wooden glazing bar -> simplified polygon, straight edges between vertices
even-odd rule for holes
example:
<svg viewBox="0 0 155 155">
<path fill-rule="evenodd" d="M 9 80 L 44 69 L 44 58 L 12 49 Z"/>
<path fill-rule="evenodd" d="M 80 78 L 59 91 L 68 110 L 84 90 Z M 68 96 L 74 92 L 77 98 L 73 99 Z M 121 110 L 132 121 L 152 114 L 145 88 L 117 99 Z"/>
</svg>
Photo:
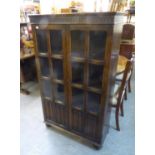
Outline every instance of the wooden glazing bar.
<svg viewBox="0 0 155 155">
<path fill-rule="evenodd" d="M 69 30 L 69 26 L 66 26 L 66 30 L 65 37 L 66 35 L 65 42 L 66 40 L 65 45 L 65 49 L 63 50 L 67 53 L 65 53 L 66 71 L 66 78 L 67 94 L 67 102 L 68 106 L 69 122 L 69 127 L 71 130 L 72 126 L 72 90 L 71 86 L 72 74 L 71 59 L 71 31 Z"/>
<path fill-rule="evenodd" d="M 51 87 L 52 95 L 51 93 L 52 97 L 52 102 L 51 101 L 50 104 L 50 108 L 51 112 L 52 110 L 51 102 L 53 104 L 54 99 L 55 99 L 54 93 L 54 89 L 53 74 L 53 66 L 51 62 L 51 52 L 52 54 L 51 48 L 50 33 L 50 32 L 51 31 L 47 30 L 46 34 L 47 40 L 47 42 L 48 46 L 47 44 L 48 48 L 48 61 L 50 68 L 49 66 L 50 70 L 50 75 L 51 79 L 50 79 L 52 86 Z"/>
</svg>

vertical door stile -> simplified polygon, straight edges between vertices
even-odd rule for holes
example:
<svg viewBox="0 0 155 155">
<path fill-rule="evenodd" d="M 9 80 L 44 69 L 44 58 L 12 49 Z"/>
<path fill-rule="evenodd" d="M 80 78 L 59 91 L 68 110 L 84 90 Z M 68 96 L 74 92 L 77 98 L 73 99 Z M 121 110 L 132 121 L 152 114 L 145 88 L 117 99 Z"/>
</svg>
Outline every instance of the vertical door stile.
<svg viewBox="0 0 155 155">
<path fill-rule="evenodd" d="M 65 57 L 65 83 L 67 90 L 67 103 L 68 119 L 69 122 L 68 123 L 70 130 L 72 126 L 72 97 L 71 93 L 72 95 L 71 88 L 71 77 L 72 79 L 71 75 L 72 77 L 71 72 L 71 31 L 68 29 L 71 28 L 67 25 L 66 24 L 65 39 L 64 49 L 65 55 L 64 53 Z"/>
<path fill-rule="evenodd" d="M 87 123 L 86 119 L 87 121 L 87 114 L 88 100 L 88 66 L 89 66 L 88 62 L 89 48 L 89 31 L 85 31 L 85 47 L 84 56 L 85 60 L 84 69 L 84 127 L 85 127 Z"/>
<path fill-rule="evenodd" d="M 32 33 L 33 37 L 34 47 L 35 51 L 34 49 L 35 53 L 35 61 L 37 69 L 37 78 L 39 81 L 39 85 L 41 89 L 40 79 L 41 71 L 40 70 L 39 63 L 39 59 L 38 46 L 36 32 L 36 25 L 33 25 L 32 28 Z M 42 96 L 41 97 L 42 99 Z"/>
<path fill-rule="evenodd" d="M 39 61 L 38 45 L 37 40 L 36 29 L 37 25 L 33 25 L 32 28 L 33 42 L 34 42 L 35 60 L 37 71 L 37 78 L 39 82 L 39 88 L 41 88 L 40 91 L 42 103 L 43 112 L 44 118 L 44 122 L 46 119 L 46 114 L 45 109 L 42 92 L 41 79 L 40 75 L 41 75 L 40 67 L 38 66 L 40 66 Z"/>
<path fill-rule="evenodd" d="M 35 59 L 37 70 L 37 77 L 39 81 L 39 87 L 42 88 L 41 85 L 41 75 L 40 77 L 41 73 L 39 59 L 38 45 L 37 40 L 36 27 L 38 26 L 34 25 L 33 24 L 32 29 L 33 40 L 35 44 L 34 43 L 35 53 Z M 42 92 L 41 90 L 43 89 L 40 89 L 41 95 L 41 99 L 43 99 Z"/>
<path fill-rule="evenodd" d="M 47 30 L 46 34 L 47 40 L 47 42 L 48 46 L 47 44 L 48 48 L 48 60 L 50 68 L 50 78 L 52 85 L 51 90 L 52 88 L 52 103 L 54 106 L 55 107 L 54 99 L 55 101 L 54 94 L 54 89 L 53 74 L 53 66 L 51 62 L 51 58 L 52 54 L 51 47 L 50 34 L 50 30 Z M 52 110 L 52 106 L 50 102 L 50 107 L 51 109 L 49 110 L 54 111 L 55 109 L 54 107 Z"/>
<path fill-rule="evenodd" d="M 65 118 L 67 122 L 66 126 L 67 128 L 69 127 L 68 120 L 69 122 L 69 118 L 68 109 L 69 109 L 68 106 L 68 89 L 67 74 L 67 55 L 66 40 L 66 26 L 64 26 L 62 32 L 62 45 L 63 43 L 62 48 L 62 56 L 63 54 L 62 58 L 63 56 L 62 62 L 63 60 L 63 67 L 64 75 L 63 79 L 64 87 L 65 101 L 65 117 L 67 118 Z"/>
</svg>

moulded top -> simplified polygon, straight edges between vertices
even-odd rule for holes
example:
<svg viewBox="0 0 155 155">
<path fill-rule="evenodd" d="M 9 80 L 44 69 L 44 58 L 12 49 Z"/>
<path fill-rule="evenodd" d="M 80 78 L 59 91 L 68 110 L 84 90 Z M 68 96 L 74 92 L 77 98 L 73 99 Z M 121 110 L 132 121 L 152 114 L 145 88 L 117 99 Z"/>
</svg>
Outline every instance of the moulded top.
<svg viewBox="0 0 155 155">
<path fill-rule="evenodd" d="M 32 15 L 28 16 L 30 17 L 30 23 L 33 24 L 115 24 L 122 23 L 123 21 L 123 19 L 124 13 L 118 12 L 96 12 L 94 13 L 81 13 L 63 14 L 46 14 Z"/>
</svg>

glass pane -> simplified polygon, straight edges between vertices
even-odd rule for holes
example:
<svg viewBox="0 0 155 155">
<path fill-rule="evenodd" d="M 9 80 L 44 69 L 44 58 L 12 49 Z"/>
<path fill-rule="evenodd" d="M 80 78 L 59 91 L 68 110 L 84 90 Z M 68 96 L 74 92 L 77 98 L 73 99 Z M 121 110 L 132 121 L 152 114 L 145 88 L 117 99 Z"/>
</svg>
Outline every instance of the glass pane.
<svg viewBox="0 0 155 155">
<path fill-rule="evenodd" d="M 64 91 L 64 86 L 60 84 L 55 84 L 55 99 L 64 103 L 65 98 Z"/>
<path fill-rule="evenodd" d="M 43 90 L 43 95 L 46 97 L 50 97 L 50 99 L 52 95 L 51 94 L 51 84 L 50 80 L 42 80 L 42 90 L 43 88 L 42 92 Z"/>
<path fill-rule="evenodd" d="M 84 75 L 84 65 L 82 63 L 72 62 L 72 82 L 75 83 L 81 83 L 79 84 L 83 83 Z"/>
<path fill-rule="evenodd" d="M 62 31 L 60 30 L 53 30 L 51 31 L 50 32 L 51 45 L 51 49 L 53 53 L 54 54 L 62 54 Z"/>
<path fill-rule="evenodd" d="M 48 58 L 40 58 L 40 64 L 41 76 L 49 76 L 49 67 Z"/>
<path fill-rule="evenodd" d="M 40 53 L 47 53 L 47 44 L 46 31 L 44 30 L 37 30 L 36 33 L 37 37 L 38 51 Z"/>
<path fill-rule="evenodd" d="M 88 95 L 88 102 L 87 107 L 88 105 L 87 110 L 90 112 L 98 113 L 99 111 L 100 97 L 100 95 L 93 93 L 89 92 Z"/>
<path fill-rule="evenodd" d="M 90 34 L 89 47 L 89 58 L 96 59 L 98 59 L 103 60 L 105 48 L 106 38 L 106 33 L 101 31 L 90 31 L 89 36 Z"/>
<path fill-rule="evenodd" d="M 92 87 L 101 88 L 102 86 L 102 79 L 103 69 L 103 65 L 97 65 L 89 64 L 89 84 L 88 85 Z"/>
<path fill-rule="evenodd" d="M 72 101 L 73 107 L 76 107 L 82 109 L 83 108 L 84 100 L 84 94 L 83 90 L 75 88 L 72 88 Z"/>
<path fill-rule="evenodd" d="M 63 65 L 62 60 L 52 59 L 53 65 L 54 76 L 56 79 L 63 80 Z"/>
<path fill-rule="evenodd" d="M 71 31 L 71 55 L 76 57 L 80 57 L 84 55 L 84 32 L 77 30 L 75 31 Z"/>
</svg>

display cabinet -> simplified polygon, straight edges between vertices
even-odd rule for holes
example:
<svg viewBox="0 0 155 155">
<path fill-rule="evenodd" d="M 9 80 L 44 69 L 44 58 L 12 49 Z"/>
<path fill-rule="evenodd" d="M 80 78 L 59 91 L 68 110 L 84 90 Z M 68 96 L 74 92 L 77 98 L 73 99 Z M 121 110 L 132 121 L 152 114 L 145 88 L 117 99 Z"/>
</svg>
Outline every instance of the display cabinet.
<svg viewBox="0 0 155 155">
<path fill-rule="evenodd" d="M 44 118 L 46 125 L 58 127 L 82 137 L 90 142 L 95 146 L 100 147 L 105 138 L 109 128 L 110 109 L 109 104 L 111 96 L 112 96 L 118 56 L 119 52 L 119 46 L 123 21 L 123 14 L 119 13 L 110 13 L 91 13 L 69 14 L 43 15 L 34 15 L 30 16 L 30 20 L 32 27 L 34 38 L 36 53 L 36 61 L 38 74 L 38 78 L 40 82 L 40 89 L 43 108 Z"/>
</svg>

